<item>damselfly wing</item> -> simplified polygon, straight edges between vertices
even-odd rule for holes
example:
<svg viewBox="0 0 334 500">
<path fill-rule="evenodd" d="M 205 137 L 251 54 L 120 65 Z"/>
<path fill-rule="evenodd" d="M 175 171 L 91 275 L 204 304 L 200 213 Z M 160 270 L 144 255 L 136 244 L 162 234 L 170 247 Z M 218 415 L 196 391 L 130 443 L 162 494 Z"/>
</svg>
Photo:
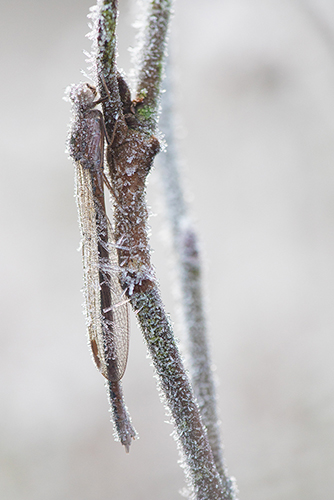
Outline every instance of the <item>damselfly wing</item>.
<svg viewBox="0 0 334 500">
<path fill-rule="evenodd" d="M 74 116 L 69 144 L 69 151 L 75 163 L 75 177 L 76 195 L 82 241 L 85 311 L 89 341 L 97 368 L 111 383 L 120 380 L 124 373 L 128 357 L 129 325 L 128 305 L 118 279 L 118 266 L 117 251 L 110 222 L 106 212 L 104 196 L 104 149 L 105 131 L 102 113 L 93 107 L 100 101 L 94 101 L 96 94 L 95 88 L 88 84 L 81 84 L 70 87 L 69 96 L 73 104 Z"/>
</svg>

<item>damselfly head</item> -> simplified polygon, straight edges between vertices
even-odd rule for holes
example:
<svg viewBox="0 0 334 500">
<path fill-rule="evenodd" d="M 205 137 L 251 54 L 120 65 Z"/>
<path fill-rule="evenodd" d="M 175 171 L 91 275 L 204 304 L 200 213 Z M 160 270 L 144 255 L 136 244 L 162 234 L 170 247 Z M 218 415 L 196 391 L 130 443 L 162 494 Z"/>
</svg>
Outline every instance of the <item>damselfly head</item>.
<svg viewBox="0 0 334 500">
<path fill-rule="evenodd" d="M 97 94 L 96 88 L 88 83 L 78 83 L 80 84 L 75 84 L 69 87 L 67 91 L 67 94 L 75 109 L 79 113 L 91 108 L 94 107 L 94 100 Z"/>
</svg>

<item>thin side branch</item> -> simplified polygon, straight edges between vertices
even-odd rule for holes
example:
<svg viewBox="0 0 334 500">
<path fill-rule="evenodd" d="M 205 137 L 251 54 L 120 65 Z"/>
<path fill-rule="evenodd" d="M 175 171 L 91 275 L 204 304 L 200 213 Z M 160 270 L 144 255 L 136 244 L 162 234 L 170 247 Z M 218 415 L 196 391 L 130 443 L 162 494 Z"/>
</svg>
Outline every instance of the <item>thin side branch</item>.
<svg viewBox="0 0 334 500">
<path fill-rule="evenodd" d="M 136 104 L 136 111 L 142 124 L 151 132 L 154 133 L 157 123 L 159 102 L 160 96 L 166 50 L 168 29 L 172 6 L 172 0 L 151 0 L 146 22 L 141 56 L 140 67 L 137 84 L 136 96 L 135 100 Z"/>
<path fill-rule="evenodd" d="M 172 230 L 173 244 L 178 267 L 182 298 L 182 309 L 187 336 L 190 364 L 190 372 L 192 385 L 199 407 L 203 422 L 206 428 L 210 445 L 212 450 L 216 466 L 226 490 L 230 489 L 230 498 L 233 498 L 233 487 L 224 464 L 217 408 L 216 390 L 211 365 L 212 365 L 208 339 L 202 289 L 202 271 L 197 236 L 190 218 L 187 204 L 184 196 L 179 174 L 177 148 L 175 142 L 172 102 L 171 76 L 169 70 L 166 80 L 167 90 L 162 97 L 162 115 L 160 121 L 160 126 L 167 143 L 167 151 L 159 154 L 159 169 L 163 182 L 167 212 Z"/>
</svg>

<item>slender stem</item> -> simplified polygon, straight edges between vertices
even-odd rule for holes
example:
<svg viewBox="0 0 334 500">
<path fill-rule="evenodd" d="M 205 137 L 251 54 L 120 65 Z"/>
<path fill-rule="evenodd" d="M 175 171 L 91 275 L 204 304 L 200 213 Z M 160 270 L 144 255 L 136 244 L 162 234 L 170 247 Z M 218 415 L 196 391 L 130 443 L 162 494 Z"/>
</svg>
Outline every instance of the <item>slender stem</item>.
<svg viewBox="0 0 334 500">
<path fill-rule="evenodd" d="M 191 222 L 180 179 L 174 129 L 171 84 L 171 75 L 167 67 L 166 90 L 162 99 L 162 115 L 160 121 L 160 127 L 165 136 L 167 144 L 167 151 L 159 155 L 159 169 L 163 181 L 166 200 L 166 206 L 172 230 L 173 242 L 179 273 L 181 287 L 184 322 L 187 333 L 188 347 L 190 358 L 190 373 L 194 392 L 208 436 L 217 469 L 226 488 L 231 490 L 231 498 L 233 498 L 232 485 L 224 465 L 217 407 L 216 390 L 211 365 L 211 358 L 207 333 L 207 329 L 202 290 L 202 276 L 201 261 L 196 233 Z"/>
<path fill-rule="evenodd" d="M 143 43 L 141 50 L 136 95 L 136 113 L 147 130 L 153 133 L 157 125 L 158 111 L 165 56 L 166 55 L 167 35 L 173 0 L 150 0 L 143 36 Z"/>
</svg>

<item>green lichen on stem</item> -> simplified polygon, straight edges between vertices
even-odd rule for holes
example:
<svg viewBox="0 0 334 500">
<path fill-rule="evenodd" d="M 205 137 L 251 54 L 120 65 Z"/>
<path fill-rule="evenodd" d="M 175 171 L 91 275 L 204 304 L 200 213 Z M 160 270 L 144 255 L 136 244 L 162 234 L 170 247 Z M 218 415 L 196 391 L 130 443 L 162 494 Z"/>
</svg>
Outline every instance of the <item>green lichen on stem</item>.
<svg viewBox="0 0 334 500">
<path fill-rule="evenodd" d="M 139 119 L 142 123 L 149 122 L 155 120 L 156 110 L 148 105 L 147 106 L 143 105 L 139 106 L 141 107 L 138 106 L 136 110 L 136 114 L 139 118 Z"/>
</svg>

